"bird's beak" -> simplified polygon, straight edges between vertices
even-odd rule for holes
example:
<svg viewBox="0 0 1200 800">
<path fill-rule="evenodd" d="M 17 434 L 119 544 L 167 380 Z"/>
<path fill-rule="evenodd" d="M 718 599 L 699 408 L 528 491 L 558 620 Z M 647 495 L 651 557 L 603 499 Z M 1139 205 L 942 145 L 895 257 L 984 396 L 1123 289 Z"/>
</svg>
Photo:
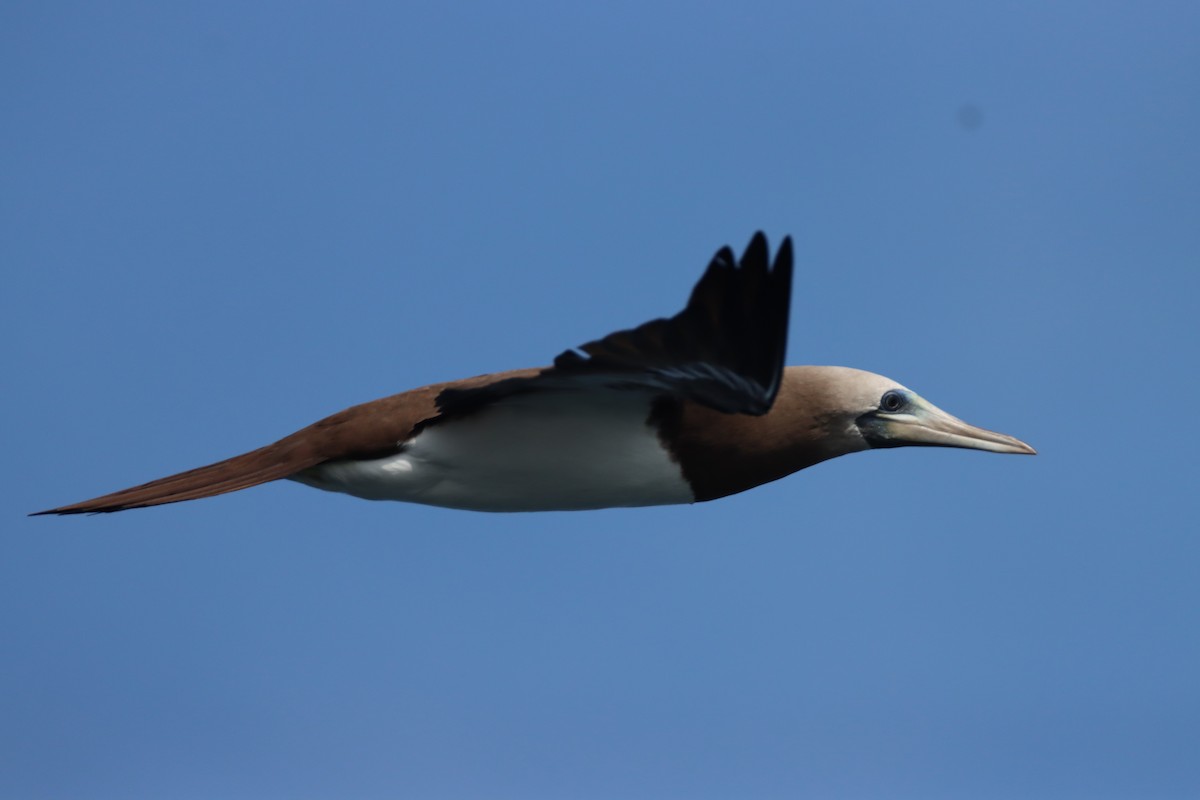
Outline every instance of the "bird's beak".
<svg viewBox="0 0 1200 800">
<path fill-rule="evenodd" d="M 869 442 L 877 447 L 920 446 L 937 446 L 975 449 L 999 453 L 1035 455 L 1037 450 L 1022 441 L 1007 435 L 973 426 L 943 411 L 922 398 L 910 396 L 910 404 L 903 412 L 892 414 L 876 412 L 870 422 Z"/>
</svg>

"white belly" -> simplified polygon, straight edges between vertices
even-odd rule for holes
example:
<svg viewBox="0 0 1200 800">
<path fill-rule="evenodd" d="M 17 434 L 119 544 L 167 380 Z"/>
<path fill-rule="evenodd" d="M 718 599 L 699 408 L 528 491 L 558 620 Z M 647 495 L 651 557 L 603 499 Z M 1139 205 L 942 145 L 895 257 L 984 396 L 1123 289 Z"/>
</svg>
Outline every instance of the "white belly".
<svg viewBox="0 0 1200 800">
<path fill-rule="evenodd" d="M 368 499 L 395 500 L 482 511 L 576 510 L 620 506 L 640 506 L 694 502 L 694 494 L 647 421 L 650 402 L 643 392 L 594 391 L 586 392 L 545 392 L 515 396 L 468 417 L 430 426 L 409 442 L 399 454 L 375 460 L 328 462 L 295 478 L 319 489 L 342 492 Z"/>
</svg>

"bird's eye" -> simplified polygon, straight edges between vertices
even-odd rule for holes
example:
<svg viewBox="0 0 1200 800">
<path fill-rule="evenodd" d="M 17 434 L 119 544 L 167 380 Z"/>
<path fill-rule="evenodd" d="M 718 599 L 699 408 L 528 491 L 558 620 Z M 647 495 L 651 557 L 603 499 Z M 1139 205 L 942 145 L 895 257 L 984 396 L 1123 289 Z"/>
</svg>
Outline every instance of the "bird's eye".
<svg viewBox="0 0 1200 800">
<path fill-rule="evenodd" d="M 889 413 L 894 413 L 899 411 L 904 408 L 907 403 L 907 399 L 902 392 L 894 390 L 890 390 L 882 396 L 879 404 L 880 410 Z"/>
</svg>

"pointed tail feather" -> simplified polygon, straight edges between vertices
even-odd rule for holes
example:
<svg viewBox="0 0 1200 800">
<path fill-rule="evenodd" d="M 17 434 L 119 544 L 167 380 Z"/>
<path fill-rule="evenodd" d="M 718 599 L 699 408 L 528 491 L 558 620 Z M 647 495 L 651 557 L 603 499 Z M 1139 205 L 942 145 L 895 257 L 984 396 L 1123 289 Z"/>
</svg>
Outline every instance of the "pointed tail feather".
<svg viewBox="0 0 1200 800">
<path fill-rule="evenodd" d="M 313 449 L 288 438 L 271 445 L 225 460 L 88 500 L 35 513 L 30 515 L 105 513 L 209 497 L 288 477 L 323 460 Z"/>
</svg>

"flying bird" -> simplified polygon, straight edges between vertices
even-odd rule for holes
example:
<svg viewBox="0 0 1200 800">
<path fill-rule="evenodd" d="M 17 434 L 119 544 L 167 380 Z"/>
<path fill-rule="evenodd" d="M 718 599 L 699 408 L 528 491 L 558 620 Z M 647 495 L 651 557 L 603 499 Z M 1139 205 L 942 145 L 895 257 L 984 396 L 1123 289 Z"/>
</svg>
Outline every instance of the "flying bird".
<svg viewBox="0 0 1200 800">
<path fill-rule="evenodd" d="M 739 260 L 728 246 L 717 251 L 681 313 L 614 333 L 558 355 L 551 366 L 502 372 L 422 387 L 346 409 L 264 447 L 216 463 L 38 514 L 74 514 L 118 511 L 210 497 L 281 479 L 373 500 L 396 500 L 482 512 L 572 510 L 688 503 L 712 500 L 754 488 L 834 457 L 872 449 L 908 446 L 938 446 L 1032 455 L 1036 450 L 1016 438 L 969 425 L 932 405 L 910 389 L 878 374 L 837 366 L 784 366 L 793 268 L 792 239 L 785 237 L 772 262 L 766 237 L 758 231 Z"/>
</svg>

